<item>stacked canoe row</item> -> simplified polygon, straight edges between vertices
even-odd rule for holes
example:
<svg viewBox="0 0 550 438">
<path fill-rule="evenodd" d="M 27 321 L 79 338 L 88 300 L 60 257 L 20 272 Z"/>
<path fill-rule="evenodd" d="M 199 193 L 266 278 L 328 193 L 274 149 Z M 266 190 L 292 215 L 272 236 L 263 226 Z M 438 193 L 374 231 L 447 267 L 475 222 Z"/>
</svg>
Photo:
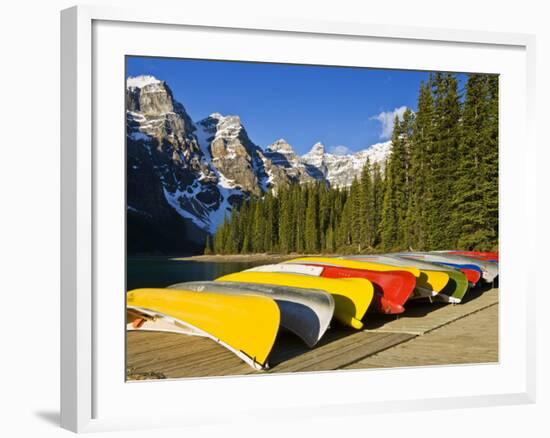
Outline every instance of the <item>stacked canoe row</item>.
<svg viewBox="0 0 550 438">
<path fill-rule="evenodd" d="M 278 264 L 270 264 L 223 276 L 212 281 L 190 282 L 176 284 L 163 289 L 135 289 L 127 293 L 127 330 L 167 331 L 187 335 L 208 337 L 230 350 L 255 369 L 268 368 L 268 359 L 280 328 L 294 333 L 310 348 L 314 347 L 329 328 L 332 321 L 357 330 L 361 330 L 367 313 L 402 314 L 408 301 L 421 299 L 454 304 L 459 304 L 470 289 L 484 283 L 493 283 L 498 275 L 498 253 L 463 251 L 440 251 L 436 252 L 414 252 L 334 257 L 301 257 Z"/>
</svg>

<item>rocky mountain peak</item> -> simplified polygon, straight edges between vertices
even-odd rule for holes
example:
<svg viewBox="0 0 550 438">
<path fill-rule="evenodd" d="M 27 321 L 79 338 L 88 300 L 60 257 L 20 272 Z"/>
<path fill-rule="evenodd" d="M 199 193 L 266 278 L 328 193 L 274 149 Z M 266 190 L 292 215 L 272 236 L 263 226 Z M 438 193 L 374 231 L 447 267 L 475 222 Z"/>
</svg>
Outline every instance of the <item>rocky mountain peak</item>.
<svg viewBox="0 0 550 438">
<path fill-rule="evenodd" d="M 281 138 L 277 140 L 273 143 L 267 146 L 266 151 L 271 152 L 275 152 L 285 154 L 294 154 L 295 152 L 293 148 L 286 140 Z"/>
<path fill-rule="evenodd" d="M 215 137 L 215 139 L 222 139 L 226 141 L 230 141 L 239 137 L 244 129 L 241 123 L 240 117 L 236 115 L 229 115 L 225 116 L 219 113 L 213 113 L 196 123 Z"/>
<path fill-rule="evenodd" d="M 152 76 L 139 76 L 137 77 L 129 77 L 127 80 L 127 89 L 126 98 L 128 110 L 141 113 L 145 115 L 156 116 L 174 112 L 181 112 L 184 107 L 174 102 L 172 91 L 164 81 L 161 81 Z"/>
<path fill-rule="evenodd" d="M 217 137 L 232 138 L 236 138 L 240 133 L 243 128 L 241 124 L 240 117 L 235 115 L 230 115 L 226 116 L 223 116 L 218 119 L 217 132 Z"/>
<path fill-rule="evenodd" d="M 325 146 L 320 142 L 316 142 L 311 149 L 306 155 L 311 156 L 321 156 L 325 154 Z"/>
<path fill-rule="evenodd" d="M 219 113 L 213 113 L 196 124 L 197 128 L 195 134 L 202 149 L 214 168 L 220 182 L 224 187 L 239 190 L 248 194 L 261 195 L 265 185 L 263 181 L 267 179 L 261 156 L 261 149 L 250 140 L 242 124 L 239 115 L 223 115 Z"/>
</svg>

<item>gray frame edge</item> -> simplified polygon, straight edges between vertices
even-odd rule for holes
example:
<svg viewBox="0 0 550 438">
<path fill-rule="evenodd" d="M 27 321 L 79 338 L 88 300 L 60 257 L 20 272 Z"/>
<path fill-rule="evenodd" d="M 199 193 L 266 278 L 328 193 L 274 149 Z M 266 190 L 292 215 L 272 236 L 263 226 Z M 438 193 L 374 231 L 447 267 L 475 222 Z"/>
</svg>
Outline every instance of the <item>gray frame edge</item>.
<svg viewBox="0 0 550 438">
<path fill-rule="evenodd" d="M 60 71 L 61 141 L 60 209 L 61 225 L 60 233 L 61 238 L 60 277 L 61 284 L 60 359 L 60 427 L 76 432 L 81 431 L 92 419 L 91 331 L 90 318 L 83 313 L 84 306 L 90 307 L 89 289 L 80 287 L 83 281 L 90 281 L 79 268 L 81 261 L 80 237 L 86 224 L 81 222 L 83 212 L 78 194 L 82 189 L 79 181 L 86 177 L 79 169 L 79 163 L 83 158 L 78 155 L 84 148 L 80 137 L 89 130 L 79 118 L 83 102 L 82 90 L 88 88 L 79 61 L 88 57 L 91 52 L 83 51 L 81 45 L 87 41 L 80 38 L 87 29 L 82 24 L 81 9 L 75 6 L 61 11 Z"/>
</svg>

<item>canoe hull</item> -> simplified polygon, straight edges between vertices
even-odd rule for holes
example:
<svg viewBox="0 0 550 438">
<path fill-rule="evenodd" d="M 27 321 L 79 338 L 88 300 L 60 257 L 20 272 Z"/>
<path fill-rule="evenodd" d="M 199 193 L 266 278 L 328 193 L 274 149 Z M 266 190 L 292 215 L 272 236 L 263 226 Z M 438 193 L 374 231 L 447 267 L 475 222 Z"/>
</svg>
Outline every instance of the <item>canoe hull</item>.
<svg viewBox="0 0 550 438">
<path fill-rule="evenodd" d="M 449 278 L 444 270 L 427 264 L 419 265 L 408 260 L 393 256 L 385 255 L 361 255 L 359 256 L 347 256 L 342 259 L 359 262 L 364 261 L 370 263 L 376 263 L 383 264 L 394 269 L 415 269 L 418 273 L 416 281 L 416 287 L 410 299 L 427 298 L 432 297 L 438 294 L 447 285 Z"/>
<path fill-rule="evenodd" d="M 403 253 L 397 254 L 401 257 L 434 263 L 444 263 L 467 264 L 473 264 L 478 266 L 482 271 L 482 279 L 486 282 L 492 283 L 498 275 L 498 265 L 495 263 L 455 254 L 433 252 L 435 253 L 414 253 Z"/>
<path fill-rule="evenodd" d="M 293 288 L 280 286 L 218 281 L 198 281 L 181 283 L 169 286 L 172 289 L 183 289 L 198 292 L 210 292 L 233 295 L 256 295 L 269 297 L 275 300 L 281 313 L 281 326 L 295 334 L 302 339 L 307 346 L 312 347 L 319 341 L 328 328 L 334 313 L 334 300 L 331 295 L 321 290 Z"/>
<path fill-rule="evenodd" d="M 305 289 L 320 289 L 332 295 L 335 305 L 333 317 L 343 324 L 360 330 L 363 326 L 362 320 L 373 298 L 374 290 L 372 283 L 365 279 L 325 279 L 307 275 L 267 272 L 257 271 L 260 267 L 223 276 L 214 281 L 251 283 L 293 287 Z"/>
<path fill-rule="evenodd" d="M 499 252 L 489 252 L 467 251 L 462 251 L 452 250 L 450 251 L 442 251 L 442 252 L 470 257 L 493 262 L 499 262 Z"/>
<path fill-rule="evenodd" d="M 170 289 L 135 289 L 127 293 L 127 307 L 145 309 L 150 312 L 166 316 L 184 326 L 195 329 L 231 351 L 256 370 L 268 367 L 267 360 L 278 332 L 280 321 L 280 311 L 275 301 L 269 298 L 258 296 L 233 296 L 211 293 L 198 293 L 190 291 Z"/>
<path fill-rule="evenodd" d="M 446 271 L 449 276 L 449 281 L 445 288 L 434 298 L 437 301 L 449 302 L 454 303 L 460 303 L 465 295 L 469 289 L 469 283 L 466 277 L 463 273 L 458 270 L 451 271 Z M 446 300 L 445 297 L 451 297 L 453 300 Z"/>
<path fill-rule="evenodd" d="M 312 266 L 321 266 L 323 269 L 321 276 L 327 278 L 365 278 L 372 282 L 375 288 L 375 293 L 373 302 L 375 311 L 386 314 L 399 314 L 404 312 L 404 304 L 409 298 L 413 292 L 416 286 L 416 277 L 409 272 L 396 270 L 392 271 L 375 271 L 358 269 L 327 265 L 319 265 L 315 264 Z"/>
<path fill-rule="evenodd" d="M 477 265 L 469 264 L 447 263 L 438 263 L 439 265 L 451 267 L 458 269 L 465 275 L 469 282 L 472 286 L 476 286 L 481 279 L 482 274 L 482 270 Z"/>
</svg>

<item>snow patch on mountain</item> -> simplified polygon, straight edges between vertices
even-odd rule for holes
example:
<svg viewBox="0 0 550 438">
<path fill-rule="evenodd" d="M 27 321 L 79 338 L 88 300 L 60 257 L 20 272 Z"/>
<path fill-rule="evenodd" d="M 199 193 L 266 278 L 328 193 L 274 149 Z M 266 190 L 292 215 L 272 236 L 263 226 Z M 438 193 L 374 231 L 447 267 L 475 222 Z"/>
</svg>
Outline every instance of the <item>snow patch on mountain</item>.
<svg viewBox="0 0 550 438">
<path fill-rule="evenodd" d="M 218 185 L 226 189 L 231 189 L 235 188 L 234 181 L 227 178 L 220 172 L 212 162 L 212 155 L 210 145 L 213 140 L 219 137 L 217 128 L 219 125 L 220 120 L 224 118 L 220 113 L 213 113 L 206 119 L 200 121 L 195 124 L 196 129 L 194 133 L 203 155 L 204 160 L 216 176 L 218 181 Z M 218 124 L 208 123 L 212 119 L 217 120 Z"/>
<path fill-rule="evenodd" d="M 222 138 L 226 140 L 231 140 L 237 138 L 242 129 L 241 121 L 239 116 L 233 115 L 223 116 L 219 113 L 215 113 L 209 117 L 215 118 L 218 122 L 216 128 L 215 139 Z"/>
<path fill-rule="evenodd" d="M 153 76 L 149 75 L 142 75 L 140 76 L 132 77 L 128 77 L 126 82 L 127 88 L 142 88 L 148 85 L 161 83 L 162 82 Z"/>
<path fill-rule="evenodd" d="M 165 186 L 163 189 L 164 195 L 169 205 L 182 217 L 190 220 L 201 229 L 206 229 L 211 227 L 208 219 L 204 217 L 203 213 L 195 207 L 194 203 L 182 202 L 184 200 L 189 200 L 189 195 L 186 189 L 183 191 L 179 189 L 173 192 L 168 191 Z"/>
</svg>

